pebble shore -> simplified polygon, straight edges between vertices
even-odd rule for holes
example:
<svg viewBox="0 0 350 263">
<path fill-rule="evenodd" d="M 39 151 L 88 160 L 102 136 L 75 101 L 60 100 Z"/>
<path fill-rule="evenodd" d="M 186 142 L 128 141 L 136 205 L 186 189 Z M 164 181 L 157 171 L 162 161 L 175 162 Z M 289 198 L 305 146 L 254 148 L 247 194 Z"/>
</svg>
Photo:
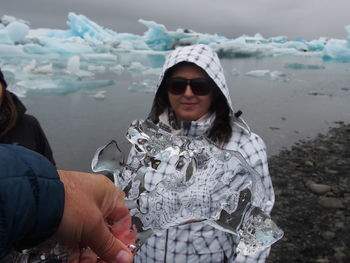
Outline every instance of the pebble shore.
<svg viewBox="0 0 350 263">
<path fill-rule="evenodd" d="M 308 141 L 300 141 L 288 150 L 284 150 L 269 159 L 270 170 L 276 195 L 276 203 L 271 215 L 273 220 L 284 230 L 285 234 L 283 238 L 272 246 L 268 263 L 291 262 L 341 263 L 350 262 L 350 130 L 350 125 L 339 122 L 337 128 L 331 128 L 326 135 L 318 135 L 315 139 Z"/>
</svg>

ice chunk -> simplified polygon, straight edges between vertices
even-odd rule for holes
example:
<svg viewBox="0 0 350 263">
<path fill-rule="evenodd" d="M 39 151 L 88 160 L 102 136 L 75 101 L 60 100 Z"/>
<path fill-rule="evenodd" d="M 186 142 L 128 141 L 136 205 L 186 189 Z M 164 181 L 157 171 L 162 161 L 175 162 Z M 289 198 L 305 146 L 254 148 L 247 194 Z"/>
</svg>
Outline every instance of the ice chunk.
<svg viewBox="0 0 350 263">
<path fill-rule="evenodd" d="M 24 20 L 17 18 L 13 16 L 5 15 L 3 15 L 0 21 L 0 23 L 1 23 L 6 26 L 7 25 L 13 22 L 18 22 L 29 25 L 30 23 Z"/>
<path fill-rule="evenodd" d="M 70 79 L 72 80 L 66 79 L 59 79 L 52 77 L 48 79 L 42 79 L 38 78 L 34 79 L 29 79 L 21 80 L 16 83 L 20 87 L 29 90 L 37 92 L 47 92 L 55 94 L 65 94 L 75 92 L 81 90 L 87 90 L 92 89 L 101 88 L 113 85 L 115 82 L 112 80 L 90 80 L 86 81 L 78 80 Z"/>
<path fill-rule="evenodd" d="M 308 48 L 311 51 L 323 51 L 325 46 L 327 42 L 327 39 L 323 37 L 322 37 L 317 40 L 312 40 L 309 42 L 307 42 Z"/>
<path fill-rule="evenodd" d="M 248 76 L 250 76 L 259 78 L 267 76 L 270 72 L 270 70 L 252 70 L 254 71 L 250 71 L 245 74 Z"/>
<path fill-rule="evenodd" d="M 350 61 L 350 25 L 349 25 L 345 27 L 345 31 L 346 30 L 348 35 L 346 40 L 330 39 L 325 46 L 324 53 L 324 59 L 333 59 L 341 61 Z"/>
<path fill-rule="evenodd" d="M 112 54 L 107 54 L 93 53 L 91 54 L 83 54 L 80 56 L 82 61 L 84 61 L 90 63 L 98 64 L 102 62 L 104 63 L 105 62 L 116 64 L 117 62 L 117 56 Z"/>
<path fill-rule="evenodd" d="M 28 43 L 23 46 L 23 51 L 30 54 L 48 54 L 52 53 L 52 50 L 47 46 L 45 47 L 41 45 L 37 44 Z"/>
<path fill-rule="evenodd" d="M 109 68 L 109 69 L 119 75 L 122 74 L 125 69 L 124 68 L 122 65 L 116 65 L 114 66 Z"/>
<path fill-rule="evenodd" d="M 344 40 L 330 39 L 327 43 L 324 50 L 324 54 L 323 58 L 327 60 L 332 59 L 342 61 L 350 61 L 350 49 L 348 45 L 348 41 Z"/>
<path fill-rule="evenodd" d="M 36 67 L 36 60 L 31 60 L 30 62 L 24 65 L 22 69 L 27 72 L 29 72 L 33 71 Z"/>
<path fill-rule="evenodd" d="M 146 79 L 145 80 L 136 82 L 133 82 L 131 86 L 127 89 L 130 91 L 135 92 L 150 93 L 154 93 L 156 88 L 157 81 L 156 80 Z"/>
<path fill-rule="evenodd" d="M 88 67 L 88 71 L 100 72 L 101 73 L 106 71 L 106 67 L 102 65 L 89 65 Z"/>
<path fill-rule="evenodd" d="M 286 73 L 285 73 L 278 71 L 271 71 L 270 74 L 270 76 L 272 80 L 276 80 L 280 81 L 285 82 L 289 81 L 289 79 Z"/>
<path fill-rule="evenodd" d="M 99 91 L 92 95 L 92 97 L 96 99 L 97 100 L 104 100 L 106 96 L 105 93 L 107 92 L 104 90 L 100 91 Z"/>
<path fill-rule="evenodd" d="M 70 74 L 74 74 L 79 77 L 90 77 L 94 75 L 92 72 L 86 71 L 80 69 L 80 57 L 78 56 L 73 56 L 69 58 L 67 62 L 67 72 Z"/>
<path fill-rule="evenodd" d="M 15 21 L 13 22 L 12 22 L 8 25 L 7 26 L 5 30 L 6 30 L 9 37 L 14 43 L 17 42 L 23 41 L 24 39 L 27 35 L 29 31 L 29 26 L 25 24 L 20 22 Z"/>
<path fill-rule="evenodd" d="M 26 54 L 25 54 L 20 46 L 6 45 L 2 45 L 0 42 L 0 57 L 3 58 L 15 58 L 19 59 L 21 56 L 21 58 L 25 58 L 26 56 Z"/>
<path fill-rule="evenodd" d="M 110 30 L 106 29 L 103 28 L 83 15 L 76 15 L 75 13 L 71 12 L 68 15 L 68 20 L 67 24 L 70 28 L 72 35 L 78 36 L 87 41 L 92 42 L 96 42 L 105 41 L 113 39 L 116 35 L 116 33 Z"/>
<path fill-rule="evenodd" d="M 148 27 L 148 31 L 144 33 L 144 36 L 145 42 L 151 49 L 156 50 L 169 50 L 173 47 L 174 43 L 174 37 L 172 33 L 168 31 L 164 25 L 156 23 L 157 22 L 152 21 L 148 21 L 141 19 L 138 21 Z M 180 37 L 180 36 L 184 36 L 184 34 L 180 33 L 176 34 Z"/>
<path fill-rule="evenodd" d="M 67 63 L 67 70 L 73 73 L 80 71 L 80 57 L 78 56 L 74 56 L 70 57 Z"/>
<path fill-rule="evenodd" d="M 137 73 L 141 73 L 142 72 L 145 70 L 145 66 L 144 66 L 139 62 L 132 62 L 130 66 L 128 67 L 129 71 Z"/>
<path fill-rule="evenodd" d="M 51 63 L 48 63 L 48 64 L 37 67 L 32 70 L 33 73 L 40 74 L 49 74 L 53 73 L 53 68 Z"/>
<path fill-rule="evenodd" d="M 94 172 L 103 172 L 107 171 L 112 172 L 122 167 L 121 165 L 123 161 L 124 157 L 116 141 L 113 140 L 108 144 L 98 149 L 97 150 L 93 158 L 92 162 L 91 167 Z"/>
<path fill-rule="evenodd" d="M 127 133 L 127 139 L 134 145 L 134 154 L 127 164 L 123 163 L 124 169 L 120 174 L 119 167 L 121 162 L 114 157 L 119 155 L 119 149 L 114 141 L 97 150 L 92 163 L 93 170 L 97 172 L 102 170 L 114 173 L 116 185 L 124 190 L 127 197 L 126 201 L 138 229 L 138 248 L 148 238 L 151 233 L 166 229 L 173 226 L 202 221 L 238 237 L 240 241 L 237 249 L 242 253 L 254 253 L 271 245 L 283 236 L 283 232 L 262 209 L 270 205 L 265 195 L 265 190 L 259 174 L 252 168 L 248 164 L 240 153 L 220 148 L 205 137 L 192 138 L 180 136 L 174 136 L 149 121 L 135 121 L 130 126 Z"/>
<path fill-rule="evenodd" d="M 240 71 L 238 69 L 234 68 L 232 69 L 231 70 L 231 74 L 234 76 L 239 76 L 240 75 Z"/>
<path fill-rule="evenodd" d="M 299 69 L 325 69 L 325 66 L 324 65 L 310 64 L 305 64 L 294 62 L 296 63 L 287 63 L 283 66 L 286 68 Z"/>
<path fill-rule="evenodd" d="M 110 86 L 115 84 L 115 80 L 98 80 L 78 81 L 74 81 L 62 80 L 56 88 L 56 92 L 59 93 L 66 93 L 73 92 L 84 89 L 84 90 L 91 89 L 101 88 Z"/>
<path fill-rule="evenodd" d="M 0 44 L 11 45 L 13 44 L 13 42 L 11 38 L 9 37 L 8 33 L 5 29 L 1 29 L 0 27 Z"/>
<path fill-rule="evenodd" d="M 46 41 L 45 47 L 52 51 L 51 52 L 63 55 L 76 54 L 89 53 L 93 53 L 93 49 L 86 43 L 81 43 L 77 42 L 60 40 L 55 39 L 51 39 Z"/>
<path fill-rule="evenodd" d="M 271 37 L 270 40 L 271 42 L 280 43 L 280 44 L 284 43 L 288 41 L 288 37 L 286 36 L 279 36 L 275 37 Z"/>
</svg>

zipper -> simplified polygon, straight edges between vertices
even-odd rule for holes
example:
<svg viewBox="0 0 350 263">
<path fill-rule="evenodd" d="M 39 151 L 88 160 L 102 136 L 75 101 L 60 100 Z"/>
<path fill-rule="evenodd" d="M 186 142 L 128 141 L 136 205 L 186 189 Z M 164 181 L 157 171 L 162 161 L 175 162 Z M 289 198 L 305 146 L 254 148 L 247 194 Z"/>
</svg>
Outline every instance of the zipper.
<svg viewBox="0 0 350 263">
<path fill-rule="evenodd" d="M 164 259 L 163 262 L 166 263 L 167 253 L 168 239 L 168 235 L 169 231 L 167 228 L 166 232 L 165 247 L 164 255 Z"/>
</svg>

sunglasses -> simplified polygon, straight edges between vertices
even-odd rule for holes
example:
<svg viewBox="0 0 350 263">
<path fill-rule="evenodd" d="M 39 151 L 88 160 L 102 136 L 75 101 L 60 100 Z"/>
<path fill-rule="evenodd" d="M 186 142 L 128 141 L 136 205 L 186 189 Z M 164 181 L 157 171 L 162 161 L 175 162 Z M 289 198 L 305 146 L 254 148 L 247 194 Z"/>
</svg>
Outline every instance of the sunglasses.
<svg viewBox="0 0 350 263">
<path fill-rule="evenodd" d="M 211 80 L 207 78 L 201 78 L 189 79 L 178 77 L 174 77 L 176 78 L 168 78 L 166 81 L 167 88 L 169 92 L 175 95 L 179 95 L 185 93 L 188 84 L 189 84 L 194 95 L 204 96 L 209 94 L 212 90 L 213 88 L 213 84 Z"/>
</svg>

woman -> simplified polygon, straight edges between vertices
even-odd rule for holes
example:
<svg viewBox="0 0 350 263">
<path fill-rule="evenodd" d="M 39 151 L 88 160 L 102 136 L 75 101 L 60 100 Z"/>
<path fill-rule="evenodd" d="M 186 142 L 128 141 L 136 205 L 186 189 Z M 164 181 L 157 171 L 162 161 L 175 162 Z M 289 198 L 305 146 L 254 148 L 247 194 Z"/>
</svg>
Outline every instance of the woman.
<svg viewBox="0 0 350 263">
<path fill-rule="evenodd" d="M 268 170 L 265 144 L 259 136 L 251 132 L 249 128 L 239 115 L 234 113 L 229 93 L 223 73 L 223 69 L 215 52 L 205 45 L 193 45 L 179 48 L 169 54 L 163 67 L 153 104 L 149 117 L 153 122 L 174 135 L 196 136 L 205 135 L 217 144 L 224 148 L 240 152 L 248 162 L 261 176 L 262 181 L 266 189 L 266 194 L 268 201 L 263 209 L 267 214 L 271 211 L 274 201 L 274 194 Z M 231 262 L 245 261 L 249 262 L 256 261 L 263 262 L 269 251 L 247 257 L 241 256 L 235 257 L 235 245 L 238 241 L 230 234 L 218 230 L 208 225 L 200 223 L 194 223 L 168 229 L 162 233 L 153 235 L 141 248 L 135 258 L 135 262 Z M 129 157 L 130 162 L 136 153 L 132 150 Z"/>
<path fill-rule="evenodd" d="M 22 146 L 39 153 L 45 156 L 51 163 L 55 164 L 51 148 L 45 135 L 37 119 L 33 116 L 26 114 L 26 108 L 17 97 L 17 96 L 7 90 L 7 84 L 4 78 L 3 74 L 0 69 L 0 143 L 7 144 L 13 144 Z"/>
</svg>

